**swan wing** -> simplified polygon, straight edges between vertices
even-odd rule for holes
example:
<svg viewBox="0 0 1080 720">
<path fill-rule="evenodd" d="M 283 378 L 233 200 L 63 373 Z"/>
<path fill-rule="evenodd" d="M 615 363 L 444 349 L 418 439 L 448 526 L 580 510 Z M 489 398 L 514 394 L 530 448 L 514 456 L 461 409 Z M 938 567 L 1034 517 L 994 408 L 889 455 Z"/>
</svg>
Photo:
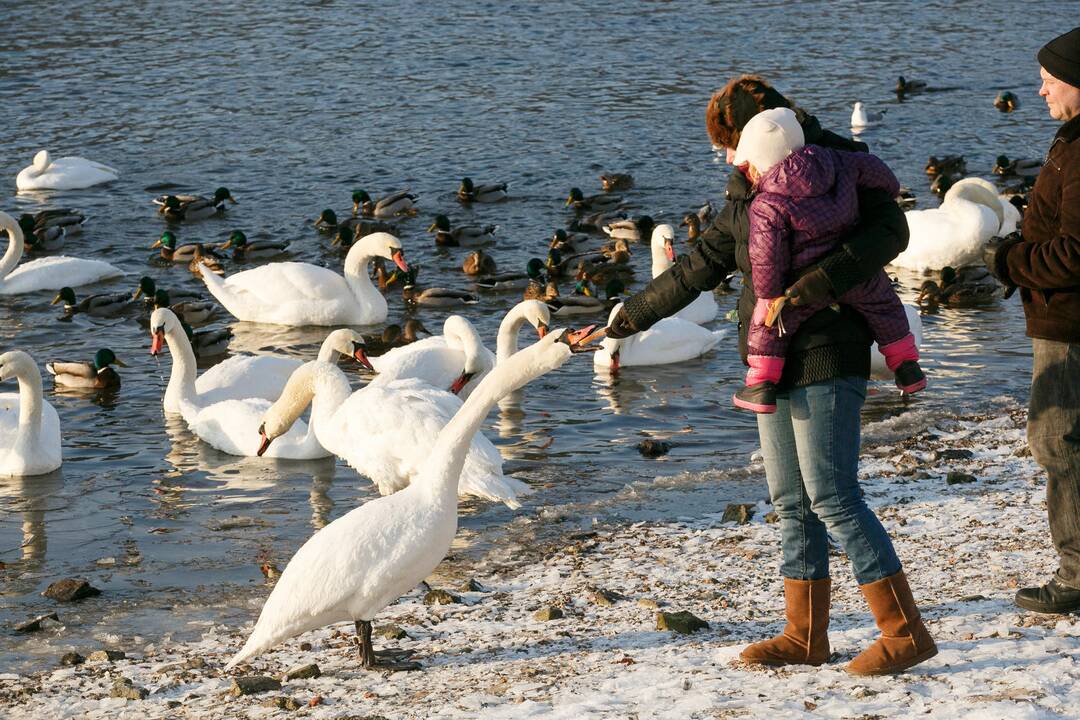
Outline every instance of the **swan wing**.
<svg viewBox="0 0 1080 720">
<path fill-rule="evenodd" d="M 47 189 L 64 190 L 81 189 L 116 180 L 119 176 L 118 170 L 80 157 L 71 156 L 54 159 L 43 173 L 36 173 L 31 165 L 17 175 L 17 189 L 22 190 Z"/>
<path fill-rule="evenodd" d="M 448 389 L 454 380 L 463 372 L 465 365 L 465 356 L 463 351 L 448 347 L 445 337 L 440 335 L 426 338 L 402 347 L 396 348 L 381 356 L 370 359 L 378 374 L 371 384 L 377 386 L 384 386 L 394 381 L 406 379 L 418 379 L 436 388 Z"/>
<path fill-rule="evenodd" d="M 676 318 L 700 325 L 713 321 L 719 313 L 719 307 L 714 295 L 710 290 L 702 293 L 687 306 L 672 316 Z"/>
<path fill-rule="evenodd" d="M 301 361 L 296 359 L 270 355 L 244 356 L 231 357 L 215 365 L 196 379 L 194 387 L 205 405 L 232 399 L 260 398 L 272 401 L 279 397 L 290 375 L 302 365 Z"/>
<path fill-rule="evenodd" d="M 935 270 L 947 266 L 959 267 L 979 260 L 982 249 L 986 242 L 998 229 L 997 215 L 988 207 L 957 198 L 938 208 L 923 210 L 912 210 L 905 213 L 910 232 L 908 248 L 891 263 L 896 266 L 918 271 Z"/>
<path fill-rule="evenodd" d="M 123 275 L 120 269 L 106 262 L 63 256 L 52 256 L 43 258 L 20 264 L 7 277 L 0 279 L 0 295 L 18 294 L 45 290 L 56 291 L 65 286 L 76 287 Z"/>
<path fill-rule="evenodd" d="M 59 418 L 54 407 L 46 400 L 42 399 L 42 416 L 39 434 L 36 443 L 29 447 L 15 445 L 18 438 L 20 397 L 18 393 L 0 393 L 0 476 L 27 476 L 48 473 L 60 467 L 62 463 L 61 435 Z"/>
<path fill-rule="evenodd" d="M 223 280 L 210 272 L 204 272 L 203 277 L 208 289 L 233 315 L 242 320 L 292 325 L 304 325 L 361 324 L 363 320 L 357 300 L 343 277 L 334 271 L 307 263 L 282 262 L 273 263 L 234 274 Z"/>
<path fill-rule="evenodd" d="M 263 417 L 271 404 L 267 399 L 250 398 L 241 400 L 227 400 L 215 403 L 201 409 L 189 424 L 190 429 L 201 439 L 220 451 L 233 455 L 255 457 L 260 444 L 259 428 Z M 329 455 L 308 430 L 308 423 L 298 419 L 285 434 L 275 439 L 264 456 L 269 457 L 300 460 L 321 458 Z"/>
</svg>

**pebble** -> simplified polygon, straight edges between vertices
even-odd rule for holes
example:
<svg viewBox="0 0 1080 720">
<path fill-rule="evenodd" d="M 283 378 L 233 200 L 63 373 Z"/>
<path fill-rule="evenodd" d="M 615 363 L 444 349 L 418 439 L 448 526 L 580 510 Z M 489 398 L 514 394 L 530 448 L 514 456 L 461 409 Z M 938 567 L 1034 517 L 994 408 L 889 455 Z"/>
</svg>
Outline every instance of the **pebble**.
<svg viewBox="0 0 1080 720">
<path fill-rule="evenodd" d="M 755 505 L 747 503 L 733 503 L 727 505 L 724 511 L 721 522 L 734 522 L 740 525 L 749 523 L 755 511 Z"/>
<path fill-rule="evenodd" d="M 423 601 L 425 605 L 439 605 L 461 603 L 461 598 L 443 589 L 432 589 L 425 594 Z"/>
<path fill-rule="evenodd" d="M 92 652 L 86 658 L 88 662 L 111 662 L 126 659 L 126 654 L 124 651 L 110 650 L 99 650 Z"/>
<path fill-rule="evenodd" d="M 765 514 L 764 519 L 766 523 L 773 524 L 780 522 L 780 517 L 776 511 L 770 511 Z"/>
<path fill-rule="evenodd" d="M 281 682 L 283 683 L 291 680 L 317 678 L 321 676 L 321 671 L 317 664 L 313 663 L 303 665 L 294 667 L 285 672 L 282 676 Z"/>
<path fill-rule="evenodd" d="M 39 631 L 42 629 L 41 624 L 44 620 L 51 620 L 59 622 L 59 618 L 56 612 L 44 614 L 28 620 L 16 625 L 14 629 L 18 632 L 22 632 L 26 633 Z"/>
<path fill-rule="evenodd" d="M 303 705 L 292 697 L 282 696 L 276 696 L 267 699 L 261 703 L 262 706 L 272 708 L 293 711 L 300 709 Z"/>
<path fill-rule="evenodd" d="M 130 679 L 124 678 L 118 678 L 110 689 L 110 696 L 116 698 L 121 698 L 133 700 L 143 700 L 149 695 L 149 691 L 143 687 L 135 686 Z"/>
<path fill-rule="evenodd" d="M 72 666 L 81 664 L 85 662 L 86 658 L 77 652 L 71 651 L 61 656 L 59 663 L 64 666 Z"/>
<path fill-rule="evenodd" d="M 638 599 L 637 603 L 640 607 L 652 610 L 656 610 L 661 606 L 656 600 L 649 598 L 643 598 Z"/>
<path fill-rule="evenodd" d="M 459 590 L 463 592 L 483 592 L 485 588 L 472 578 L 468 578 L 460 587 Z"/>
<path fill-rule="evenodd" d="M 300 650 L 304 652 L 308 652 L 312 650 L 313 647 L 311 643 L 306 641 L 300 644 Z"/>
<path fill-rule="evenodd" d="M 277 680 L 268 676 L 243 676 L 234 678 L 229 691 L 233 696 L 241 696 L 262 693 L 281 689 L 281 683 Z"/>
<path fill-rule="evenodd" d="M 976 482 L 977 478 L 975 476 L 965 473 L 957 471 L 951 471 L 946 477 L 946 483 L 950 485 L 972 483 Z"/>
<path fill-rule="evenodd" d="M 934 460 L 955 460 L 970 459 L 974 458 L 974 452 L 967 449 L 945 449 L 934 452 Z"/>
<path fill-rule="evenodd" d="M 593 586 L 586 588 L 586 597 L 595 604 L 600 606 L 607 607 L 613 606 L 617 600 L 626 599 L 619 594 L 609 590 Z"/>
<path fill-rule="evenodd" d="M 405 630 L 398 626 L 393 624 L 379 627 L 375 632 L 377 635 L 390 640 L 394 640 L 409 639 L 410 637 Z"/>
<path fill-rule="evenodd" d="M 534 618 L 539 621 L 549 621 L 564 618 L 564 613 L 561 608 L 554 606 L 545 606 L 534 613 Z"/>
<path fill-rule="evenodd" d="M 656 630 L 669 630 L 681 634 L 690 634 L 698 630 L 710 628 L 709 623 L 686 611 L 676 612 L 657 612 L 656 617 Z"/>
<path fill-rule="evenodd" d="M 86 580 L 73 578 L 66 578 L 52 583 L 42 592 L 43 596 L 62 602 L 69 602 L 100 595 L 102 591 L 93 587 Z"/>
</svg>

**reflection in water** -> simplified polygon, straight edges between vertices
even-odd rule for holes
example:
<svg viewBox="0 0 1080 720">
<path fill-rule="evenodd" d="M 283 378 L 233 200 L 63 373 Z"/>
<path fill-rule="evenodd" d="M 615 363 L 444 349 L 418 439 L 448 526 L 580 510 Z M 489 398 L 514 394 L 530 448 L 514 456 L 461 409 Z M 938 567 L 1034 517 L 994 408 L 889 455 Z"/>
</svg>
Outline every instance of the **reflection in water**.
<svg viewBox="0 0 1080 720">
<path fill-rule="evenodd" d="M 332 466 L 329 472 L 317 472 L 313 475 L 309 497 L 309 503 L 312 511 L 311 522 L 313 529 L 317 531 L 325 526 L 330 520 L 330 514 L 334 507 L 334 503 L 329 494 L 334 475 Z"/>
<path fill-rule="evenodd" d="M 50 473 L 28 477 L 0 477 L 0 503 L 5 514 L 19 514 L 21 518 L 21 540 L 18 546 L 23 573 L 35 573 L 44 566 L 47 555 L 46 515 L 49 510 L 56 509 L 60 503 L 58 496 L 64 485 L 63 473 L 62 469 Z M 0 548 L 6 560 L 15 547 Z"/>
</svg>

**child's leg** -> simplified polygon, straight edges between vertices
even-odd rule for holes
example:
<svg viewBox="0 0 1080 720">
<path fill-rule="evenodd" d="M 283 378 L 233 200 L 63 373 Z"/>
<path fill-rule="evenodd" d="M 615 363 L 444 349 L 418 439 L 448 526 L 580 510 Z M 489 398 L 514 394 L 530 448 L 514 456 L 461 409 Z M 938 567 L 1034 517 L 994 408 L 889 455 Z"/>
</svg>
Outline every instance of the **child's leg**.
<svg viewBox="0 0 1080 720">
<path fill-rule="evenodd" d="M 879 275 L 855 287 L 841 297 L 840 302 L 851 306 L 866 318 L 872 334 L 886 362 L 886 366 L 896 374 L 897 385 L 905 392 L 913 393 L 926 387 L 926 379 L 918 365 L 919 353 L 909 326 L 904 308 L 887 275 L 882 271 Z"/>
<path fill-rule="evenodd" d="M 783 332 L 780 323 L 775 323 L 771 327 L 764 324 L 772 299 L 758 299 L 748 333 L 748 368 L 745 387 L 736 393 L 734 400 L 735 406 L 761 413 L 772 413 L 776 410 L 775 392 L 783 371 L 784 359 L 790 338 L 806 318 L 816 310 L 785 306 L 781 313 Z"/>
</svg>

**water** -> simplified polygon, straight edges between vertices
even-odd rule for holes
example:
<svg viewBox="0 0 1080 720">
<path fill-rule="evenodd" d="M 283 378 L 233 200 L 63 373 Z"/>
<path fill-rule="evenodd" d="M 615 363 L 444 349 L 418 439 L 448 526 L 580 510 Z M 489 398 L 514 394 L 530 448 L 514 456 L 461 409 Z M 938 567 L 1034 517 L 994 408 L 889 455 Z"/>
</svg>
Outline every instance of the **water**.
<svg viewBox="0 0 1080 720">
<path fill-rule="evenodd" d="M 561 206 L 571 185 L 596 193 L 601 171 L 634 173 L 633 209 L 676 224 L 684 212 L 723 195 L 727 169 L 713 154 L 703 128 L 703 109 L 710 92 L 734 73 L 757 70 L 836 131 L 846 132 L 852 100 L 886 112 L 887 123 L 863 137 L 929 205 L 924 166 L 929 154 L 964 153 L 971 173 L 987 175 L 996 155 L 1040 157 L 1056 129 L 1037 93 L 1036 46 L 1058 32 L 1067 3 L 1021 12 L 1014 3 L 760 3 L 474 4 L 442 11 L 417 2 L 371 4 L 216 3 L 212 14 L 176 4 L 144 9 L 139 4 L 74 0 L 64 4 L 3 2 L 9 35 L 0 51 L 0 97 L 9 122 L 0 138 L 0 177 L 6 178 L 2 209 L 14 213 L 58 204 L 86 210 L 92 220 L 65 253 L 113 261 L 129 275 L 94 290 L 134 289 L 138 276 L 150 273 L 164 287 L 200 288 L 185 267 L 156 267 L 149 246 L 165 227 L 148 202 L 162 183 L 203 194 L 225 184 L 241 202 L 224 217 L 178 228 L 179 241 L 223 241 L 230 230 L 293 241 L 294 258 L 339 267 L 340 260 L 309 224 L 323 208 L 347 209 L 351 190 L 362 186 L 375 195 L 407 186 L 420 194 L 421 217 L 403 223 L 402 240 L 427 282 L 468 287 L 458 268 L 465 250 L 436 251 L 424 229 L 440 210 L 458 222 L 499 223 L 498 243 L 490 250 L 503 268 L 521 267 L 568 218 Z M 52 476 L 0 482 L 0 624 L 7 626 L 53 606 L 38 594 L 53 578 L 81 575 L 106 592 L 102 598 L 60 608 L 64 632 L 28 637 L 0 633 L 3 665 L 22 670 L 50 665 L 62 648 L 193 635 L 209 621 L 244 622 L 262 597 L 260 563 L 284 561 L 313 530 L 375 495 L 367 482 L 334 462 L 290 463 L 229 457 L 204 446 L 160 408 L 170 359 L 150 359 L 148 333 L 134 321 L 60 320 L 46 293 L 0 298 L 0 349 L 23 348 L 38 360 L 87 359 L 105 345 L 130 364 L 115 394 L 45 392 L 62 417 L 65 466 Z M 680 512 L 677 500 L 633 502 L 625 486 L 660 475 L 716 484 L 717 503 L 763 496 L 760 485 L 710 469 L 742 467 L 756 444 L 753 418 L 732 411 L 729 397 L 744 374 L 732 341 L 704 360 L 671 367 L 626 369 L 614 384 L 581 359 L 529 386 L 521 411 L 493 415 L 486 431 L 538 492 L 517 515 L 499 505 L 465 503 L 456 559 L 476 557 L 546 528 L 531 520 L 544 505 L 583 525 L 602 514 Z M 1018 297 L 986 310 L 948 311 L 925 318 L 925 363 L 934 384 L 918 404 L 943 413 L 962 412 L 999 393 L 1025 398 L 1031 364 Z M 122 180 L 104 188 L 57 194 L 14 194 L 14 176 L 40 148 L 88 157 L 121 168 Z M 310 358 L 325 332 L 235 324 L 234 351 L 270 348 Z M 452 194 L 464 174 L 480 182 L 509 181 L 512 201 L 494 206 L 459 207 Z M 489 341 L 512 296 L 491 297 L 468 313 Z M 951 89 L 898 101 L 891 91 L 898 73 Z M 660 461 L 643 461 L 633 446 L 645 436 L 673 439 L 676 447 Z M 866 405 L 870 420 L 905 411 L 887 388 Z M 1020 96 L 1018 111 L 1001 115 L 990 102 L 1004 88 Z M 648 251 L 635 248 L 639 283 L 648 275 Z M 419 317 L 436 329 L 446 314 L 424 310 Z M 904 295 L 910 299 L 921 278 L 904 275 Z M 406 316 L 399 297 L 391 298 L 391 321 Z M 734 307 L 734 294 L 718 297 L 723 313 Z"/>
</svg>

